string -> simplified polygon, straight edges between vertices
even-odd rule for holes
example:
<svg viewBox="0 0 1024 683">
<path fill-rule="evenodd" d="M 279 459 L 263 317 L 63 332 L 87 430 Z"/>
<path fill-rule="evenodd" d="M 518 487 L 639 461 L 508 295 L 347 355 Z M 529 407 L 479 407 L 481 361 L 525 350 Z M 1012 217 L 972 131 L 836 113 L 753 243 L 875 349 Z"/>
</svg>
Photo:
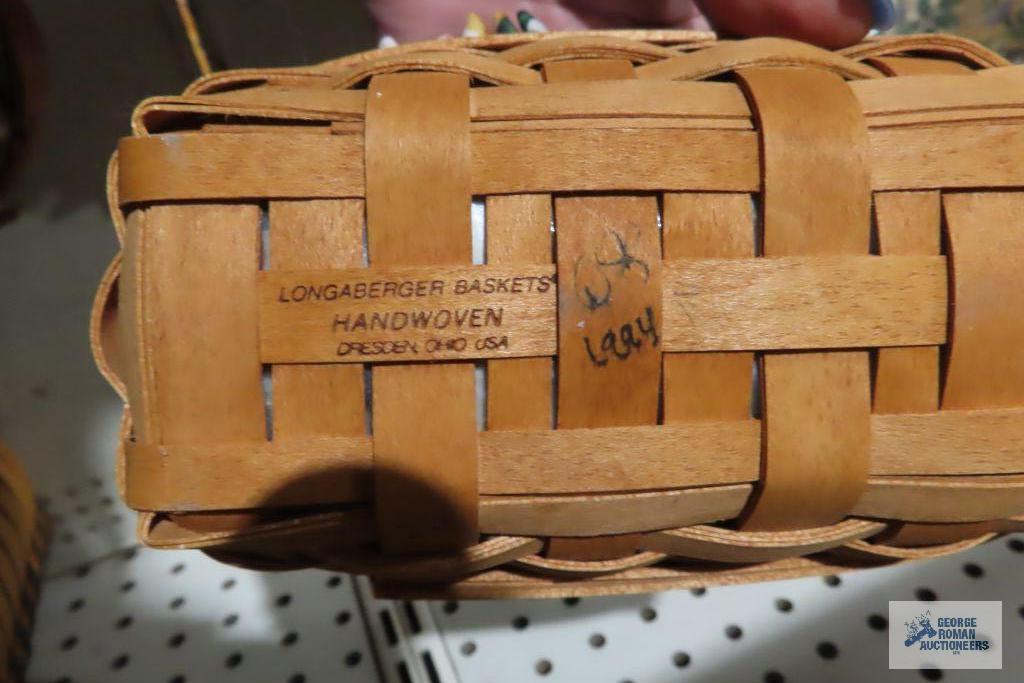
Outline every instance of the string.
<svg viewBox="0 0 1024 683">
<path fill-rule="evenodd" d="M 194 57 L 200 72 L 204 76 L 209 75 L 212 70 L 193 14 L 189 4 L 189 0 L 176 0 L 176 5 Z"/>
</svg>

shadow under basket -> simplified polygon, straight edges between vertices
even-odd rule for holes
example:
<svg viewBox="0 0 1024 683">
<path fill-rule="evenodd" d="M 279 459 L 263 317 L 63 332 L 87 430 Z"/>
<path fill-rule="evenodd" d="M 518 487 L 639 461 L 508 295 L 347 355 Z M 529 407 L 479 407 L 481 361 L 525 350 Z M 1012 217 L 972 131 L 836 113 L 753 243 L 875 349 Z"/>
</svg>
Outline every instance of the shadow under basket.
<svg viewBox="0 0 1024 683">
<path fill-rule="evenodd" d="M 371 575 L 382 596 L 477 598 L 607 594 L 779 579 L 944 555 L 1024 527 L 1024 72 L 971 41 L 944 35 L 880 37 L 837 52 L 775 38 L 717 42 L 710 34 L 666 30 L 502 35 L 408 44 L 300 68 L 228 71 L 201 78 L 181 94 L 141 102 L 109 168 L 110 207 L 121 248 L 99 287 L 90 331 L 98 367 L 126 401 L 118 480 L 127 503 L 140 512 L 140 537 L 152 547 L 198 548 L 225 562 L 269 571 L 314 566 Z"/>
</svg>

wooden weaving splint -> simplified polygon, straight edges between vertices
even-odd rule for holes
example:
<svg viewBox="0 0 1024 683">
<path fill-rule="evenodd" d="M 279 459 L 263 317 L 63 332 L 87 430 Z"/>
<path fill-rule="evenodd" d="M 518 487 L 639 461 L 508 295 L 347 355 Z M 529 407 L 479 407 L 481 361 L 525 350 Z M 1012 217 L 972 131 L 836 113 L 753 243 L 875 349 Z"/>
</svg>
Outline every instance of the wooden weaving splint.
<svg viewBox="0 0 1024 683">
<path fill-rule="evenodd" d="M 775 38 L 716 42 L 710 34 L 662 31 L 506 35 L 433 41 L 367 52 L 309 67 L 222 72 L 202 78 L 180 95 L 142 102 L 109 168 L 110 205 L 122 248 L 99 287 L 91 330 L 97 364 L 126 402 L 119 479 L 127 503 L 141 512 L 140 537 L 152 547 L 199 548 L 226 562 L 268 570 L 316 566 L 371 575 L 382 595 L 460 598 L 589 595 L 784 578 L 944 555 L 1024 527 L 1024 82 L 1024 70 L 967 40 L 942 35 L 882 37 L 836 52 Z M 487 216 L 474 257 L 473 200 Z"/>
<path fill-rule="evenodd" d="M 40 568 L 49 534 L 49 520 L 39 510 L 27 476 L 14 454 L 0 442 L 0 681 L 13 682 L 23 681 L 29 660 L 35 611 L 39 595 Z"/>
</svg>

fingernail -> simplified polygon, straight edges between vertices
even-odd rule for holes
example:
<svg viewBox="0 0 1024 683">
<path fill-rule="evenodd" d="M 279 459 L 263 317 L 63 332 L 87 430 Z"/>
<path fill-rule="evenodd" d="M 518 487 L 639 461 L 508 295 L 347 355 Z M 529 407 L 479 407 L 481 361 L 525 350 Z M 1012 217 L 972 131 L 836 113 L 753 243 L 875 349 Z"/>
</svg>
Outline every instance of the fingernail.
<svg viewBox="0 0 1024 683">
<path fill-rule="evenodd" d="M 525 10 L 521 10 L 517 12 L 517 20 L 521 28 L 525 32 L 546 32 L 548 29 L 541 21 Z"/>
<path fill-rule="evenodd" d="M 869 0 L 873 18 L 873 23 L 872 28 L 880 31 L 884 31 L 890 29 L 894 26 L 896 19 L 896 11 L 893 0 Z"/>
<path fill-rule="evenodd" d="M 499 13 L 496 25 L 496 33 L 501 34 L 513 34 L 519 32 L 512 20 L 503 14 Z"/>
<path fill-rule="evenodd" d="M 483 37 L 486 33 L 486 28 L 482 20 L 479 15 L 473 12 L 467 14 L 466 24 L 462 34 L 463 37 Z"/>
</svg>

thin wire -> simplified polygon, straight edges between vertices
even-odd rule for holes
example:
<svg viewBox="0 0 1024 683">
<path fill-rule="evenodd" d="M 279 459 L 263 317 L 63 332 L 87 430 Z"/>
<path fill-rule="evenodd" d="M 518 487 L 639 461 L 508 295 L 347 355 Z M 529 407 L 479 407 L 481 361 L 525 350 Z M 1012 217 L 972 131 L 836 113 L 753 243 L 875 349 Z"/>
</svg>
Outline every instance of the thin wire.
<svg viewBox="0 0 1024 683">
<path fill-rule="evenodd" d="M 189 4 L 189 0 L 176 0 L 176 5 L 194 57 L 200 72 L 204 76 L 209 75 L 212 71 L 207 55 L 202 43 L 202 39 L 199 33 L 195 19 Z"/>
</svg>

